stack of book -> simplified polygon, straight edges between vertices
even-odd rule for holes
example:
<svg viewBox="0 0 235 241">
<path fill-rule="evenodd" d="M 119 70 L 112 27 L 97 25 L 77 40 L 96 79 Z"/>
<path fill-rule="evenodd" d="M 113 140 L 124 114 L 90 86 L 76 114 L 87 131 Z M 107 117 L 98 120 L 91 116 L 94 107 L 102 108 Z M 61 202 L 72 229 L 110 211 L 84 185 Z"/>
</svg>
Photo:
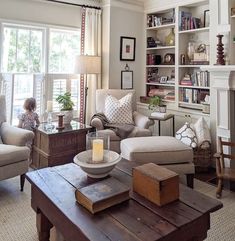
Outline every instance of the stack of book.
<svg viewBox="0 0 235 241">
<path fill-rule="evenodd" d="M 209 72 L 207 71 L 197 71 L 189 75 L 190 74 L 185 74 L 185 75 L 180 82 L 180 85 L 189 86 L 207 87 L 211 86 L 210 85 L 209 78 Z"/>
<path fill-rule="evenodd" d="M 147 37 L 147 48 L 152 48 L 157 46 L 157 45 L 153 37 Z"/>
</svg>

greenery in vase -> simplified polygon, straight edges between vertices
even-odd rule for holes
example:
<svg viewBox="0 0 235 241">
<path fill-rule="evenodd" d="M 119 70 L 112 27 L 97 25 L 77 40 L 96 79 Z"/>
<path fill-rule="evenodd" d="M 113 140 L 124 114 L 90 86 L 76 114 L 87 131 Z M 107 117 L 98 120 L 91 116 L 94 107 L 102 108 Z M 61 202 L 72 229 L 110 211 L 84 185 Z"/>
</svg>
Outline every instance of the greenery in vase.
<svg viewBox="0 0 235 241">
<path fill-rule="evenodd" d="M 156 107 L 162 106 L 162 98 L 159 96 L 154 96 L 150 98 L 150 101 L 148 107 L 149 110 L 155 110 Z"/>
<path fill-rule="evenodd" d="M 61 111 L 73 110 L 74 103 L 73 102 L 71 99 L 71 93 L 69 92 L 67 92 L 63 94 L 58 96 L 56 99 L 56 101 L 60 104 L 61 108 Z"/>
</svg>

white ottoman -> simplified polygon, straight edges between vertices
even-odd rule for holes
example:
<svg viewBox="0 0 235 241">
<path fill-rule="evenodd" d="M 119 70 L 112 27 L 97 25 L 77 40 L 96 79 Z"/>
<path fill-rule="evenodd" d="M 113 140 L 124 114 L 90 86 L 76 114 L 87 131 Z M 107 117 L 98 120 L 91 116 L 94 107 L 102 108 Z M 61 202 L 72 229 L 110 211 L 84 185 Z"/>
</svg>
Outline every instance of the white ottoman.
<svg viewBox="0 0 235 241">
<path fill-rule="evenodd" d="M 151 162 L 156 164 L 161 165 L 174 171 L 180 175 L 185 174 L 187 178 L 187 185 L 193 188 L 193 181 L 195 170 L 193 162 L 193 150 L 189 147 L 184 144 L 180 141 L 173 137 L 167 136 L 152 136 L 148 137 L 138 137 L 128 138 L 121 141 L 121 154 L 123 158 L 130 161 L 134 161 L 141 165 L 142 164 Z"/>
</svg>

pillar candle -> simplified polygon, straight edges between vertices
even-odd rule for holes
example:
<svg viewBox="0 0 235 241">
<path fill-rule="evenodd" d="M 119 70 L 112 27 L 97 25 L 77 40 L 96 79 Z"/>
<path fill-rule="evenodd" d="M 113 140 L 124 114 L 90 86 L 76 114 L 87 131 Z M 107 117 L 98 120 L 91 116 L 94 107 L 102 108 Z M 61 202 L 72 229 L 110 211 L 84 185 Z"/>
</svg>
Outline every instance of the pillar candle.
<svg viewBox="0 0 235 241">
<path fill-rule="evenodd" d="M 93 139 L 92 146 L 92 161 L 95 162 L 101 162 L 103 161 L 104 151 L 103 140 L 101 139 L 95 139 L 94 141 Z"/>
<path fill-rule="evenodd" d="M 53 110 L 53 101 L 47 101 L 47 112 L 52 112 Z"/>
</svg>

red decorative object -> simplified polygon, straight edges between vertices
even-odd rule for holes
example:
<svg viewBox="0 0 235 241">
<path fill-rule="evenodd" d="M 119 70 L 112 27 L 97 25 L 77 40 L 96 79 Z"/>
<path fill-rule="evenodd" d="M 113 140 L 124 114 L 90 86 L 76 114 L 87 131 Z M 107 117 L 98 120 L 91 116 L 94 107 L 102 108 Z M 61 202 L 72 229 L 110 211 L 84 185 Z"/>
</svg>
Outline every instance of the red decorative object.
<svg viewBox="0 0 235 241">
<path fill-rule="evenodd" d="M 217 51 L 217 58 L 216 65 L 225 65 L 224 54 L 224 46 L 223 48 L 224 44 L 222 43 L 222 39 L 224 35 L 218 34 L 216 37 L 218 38 Z"/>
</svg>

